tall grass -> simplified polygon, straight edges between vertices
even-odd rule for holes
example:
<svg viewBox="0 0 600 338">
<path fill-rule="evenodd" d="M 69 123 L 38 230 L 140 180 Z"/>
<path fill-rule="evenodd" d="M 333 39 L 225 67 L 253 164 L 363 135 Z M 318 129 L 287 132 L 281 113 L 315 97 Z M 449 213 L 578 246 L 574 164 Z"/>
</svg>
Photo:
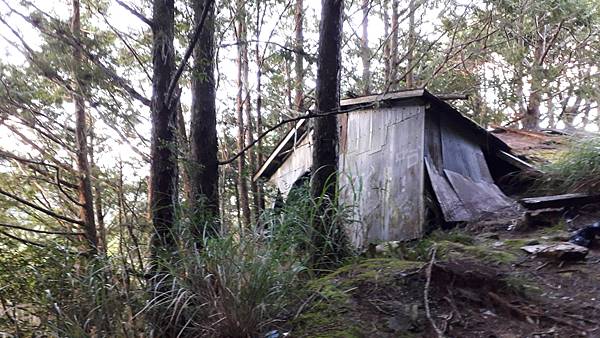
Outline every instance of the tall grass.
<svg viewBox="0 0 600 338">
<path fill-rule="evenodd" d="M 579 139 L 572 139 L 568 150 L 559 155 L 556 161 L 546 165 L 540 169 L 545 173 L 537 179 L 530 192 L 538 194 L 555 193 L 583 192 L 588 193 L 598 193 L 600 186 L 600 137 L 587 137 Z"/>
<path fill-rule="evenodd" d="M 169 323 L 153 329 L 153 336 L 171 335 L 181 337 L 255 337 L 280 326 L 293 315 L 304 297 L 303 285 L 314 273 L 311 260 L 316 252 L 315 237 L 320 235 L 313 228 L 314 221 L 318 214 L 319 202 L 311 198 L 306 185 L 293 189 L 281 209 L 264 211 L 257 225 L 250 229 L 229 232 L 216 237 L 203 239 L 200 243 L 190 240 L 189 230 L 198 224 L 180 224 L 180 232 L 176 237 L 183 240 L 178 241 L 176 258 L 167 256 L 162 262 L 165 273 L 157 275 L 153 283 L 155 295 L 140 313 L 156 318 L 156 323 Z M 328 212 L 340 230 L 347 217 L 347 208 L 331 203 Z M 339 247 L 346 243 L 333 244 L 340 236 L 336 233 L 324 233 L 322 243 Z M 161 331 L 166 326 L 170 327 L 169 332 Z"/>
<path fill-rule="evenodd" d="M 0 241 L 0 294 L 0 304 L 10 309 L 14 305 L 19 305 L 31 314 L 32 322 L 14 315 L 7 319 L 0 319 L 0 331 L 21 336 L 94 337 L 254 337 L 284 326 L 286 321 L 294 315 L 305 296 L 304 284 L 317 273 L 311 267 L 311 259 L 319 248 L 314 245 L 316 233 L 312 227 L 320 205 L 311 198 L 306 185 L 292 192 L 282 209 L 265 211 L 256 225 L 243 231 L 229 226 L 229 232 L 198 239 L 197 228 L 206 229 L 211 223 L 184 217 L 187 213 L 183 210 L 175 231 L 175 247 L 160 253 L 148 266 L 156 270 L 138 271 L 141 264 L 135 257 L 113 253 L 107 257 L 91 258 L 68 252 L 61 246 L 28 247 L 18 244 Z M 348 208 L 331 202 L 328 212 L 337 229 L 341 229 L 348 216 Z M 322 242 L 339 249 L 344 243 L 337 243 L 340 234 L 332 231 L 323 234 Z"/>
</svg>

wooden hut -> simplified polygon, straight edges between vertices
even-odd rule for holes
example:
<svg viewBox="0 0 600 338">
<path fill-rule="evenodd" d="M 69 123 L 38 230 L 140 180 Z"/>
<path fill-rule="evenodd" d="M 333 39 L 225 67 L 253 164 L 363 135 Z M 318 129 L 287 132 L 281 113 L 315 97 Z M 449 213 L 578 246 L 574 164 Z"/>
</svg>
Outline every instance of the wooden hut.
<svg viewBox="0 0 600 338">
<path fill-rule="evenodd" d="M 503 209 L 512 208 L 513 204 L 496 185 L 499 178 L 527 164 L 510 154 L 510 148 L 502 141 L 460 113 L 447 103 L 423 89 L 417 89 L 341 100 L 341 110 L 346 113 L 338 115 L 339 137 L 339 179 L 342 202 L 352 206 L 356 222 L 348 226 L 347 232 L 352 243 L 359 248 L 371 243 L 384 241 L 416 239 L 424 234 L 429 223 L 472 221 Z M 263 179 L 276 186 L 284 198 L 302 176 L 309 174 L 312 163 L 312 132 L 309 121 L 300 121 L 282 140 L 254 176 L 254 180 Z M 443 217 L 432 217 L 436 212 Z"/>
</svg>

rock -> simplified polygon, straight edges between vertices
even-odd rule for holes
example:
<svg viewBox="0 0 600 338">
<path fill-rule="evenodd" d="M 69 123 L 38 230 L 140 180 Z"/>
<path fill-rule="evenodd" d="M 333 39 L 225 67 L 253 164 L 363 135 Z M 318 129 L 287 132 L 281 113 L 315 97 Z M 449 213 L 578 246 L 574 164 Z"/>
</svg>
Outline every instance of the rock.
<svg viewBox="0 0 600 338">
<path fill-rule="evenodd" d="M 375 251 L 377 254 L 392 253 L 396 251 L 400 246 L 401 241 L 390 241 L 386 242 L 383 242 L 375 246 Z"/>
<path fill-rule="evenodd" d="M 532 245 L 537 245 L 541 243 L 539 241 L 534 239 L 535 240 L 531 240 L 525 243 L 525 244 L 529 246 Z"/>
<path fill-rule="evenodd" d="M 585 247 L 574 244 L 567 242 L 561 242 L 563 243 L 545 244 L 529 245 L 521 247 L 522 250 L 530 254 L 533 254 L 540 257 L 544 257 L 563 260 L 580 260 L 584 258 L 588 254 L 589 250 Z"/>
</svg>

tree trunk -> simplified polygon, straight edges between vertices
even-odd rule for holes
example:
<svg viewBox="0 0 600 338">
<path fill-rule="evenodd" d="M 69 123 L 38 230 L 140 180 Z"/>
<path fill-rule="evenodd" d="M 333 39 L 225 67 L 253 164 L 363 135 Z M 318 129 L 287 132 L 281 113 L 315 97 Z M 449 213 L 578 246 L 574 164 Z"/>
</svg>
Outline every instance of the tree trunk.
<svg viewBox="0 0 600 338">
<path fill-rule="evenodd" d="M 80 46 L 76 46 L 73 51 L 73 71 L 75 79 L 75 86 L 76 94 L 73 95 L 75 106 L 75 116 L 76 152 L 78 172 L 78 186 L 80 209 L 80 218 L 85 224 L 85 228 L 86 238 L 90 248 L 91 253 L 97 253 L 98 247 L 98 241 L 94 217 L 93 197 L 92 190 L 90 165 L 88 160 L 87 125 L 87 116 L 85 108 L 85 90 L 81 81 L 80 75 L 82 67 L 82 56 Z M 80 18 L 80 4 L 79 0 L 72 0 L 72 7 L 73 12 L 72 16 L 71 29 L 74 38 L 79 40 L 81 35 Z"/>
<path fill-rule="evenodd" d="M 173 228 L 175 221 L 175 210 L 178 200 L 177 196 L 178 178 L 176 130 L 177 126 L 177 105 L 167 102 L 167 93 L 175 68 L 173 39 L 174 41 L 174 0 L 154 0 L 153 9 L 153 44 L 152 53 L 153 67 L 151 116 L 152 128 L 151 145 L 150 202 L 152 223 L 154 227 L 154 234 L 151 245 L 154 258 L 162 251 L 168 251 L 174 246 Z"/>
<path fill-rule="evenodd" d="M 303 90 L 304 67 L 303 63 L 304 57 L 303 52 L 304 48 L 303 25 L 304 10 L 303 5 L 303 0 L 296 0 L 294 13 L 295 27 L 295 37 L 294 46 L 296 51 L 295 56 L 295 90 L 294 107 L 301 115 L 303 111 Z"/>
<path fill-rule="evenodd" d="M 340 90 L 341 55 L 343 0 L 322 0 L 322 6 L 318 53 L 318 64 L 316 86 L 316 108 L 318 113 L 326 116 L 314 118 L 314 140 L 311 188 L 311 194 L 319 206 L 318 215 L 314 221 L 314 234 L 313 243 L 316 250 L 313 254 L 312 263 L 317 268 L 332 265 L 339 256 L 344 243 L 336 237 L 341 233 L 333 222 L 332 213 L 335 201 L 337 176 L 338 153 L 337 155 L 338 137 L 337 116 L 331 113 L 339 110 Z"/>
<path fill-rule="evenodd" d="M 369 8 L 371 0 L 363 0 L 362 6 L 363 16 L 362 28 L 361 47 L 361 55 L 363 70 L 362 74 L 363 90 L 363 94 L 367 95 L 371 93 L 370 87 L 371 83 L 370 64 L 371 55 L 369 46 L 368 31 L 368 17 L 370 8 Z"/>
<path fill-rule="evenodd" d="M 260 50 L 260 7 L 261 1 L 257 0 L 257 5 L 256 40 L 255 46 L 257 70 L 256 77 L 257 84 L 256 89 L 257 96 L 256 103 L 256 131 L 257 135 L 261 135 L 263 131 L 262 118 L 262 73 L 263 59 Z M 261 181 L 257 181 L 258 191 L 258 206 L 259 212 L 265 209 L 264 189 Z M 262 139 L 259 139 L 257 145 L 257 168 L 261 166 L 264 162 L 263 146 Z"/>
<path fill-rule="evenodd" d="M 538 39 L 535 46 L 534 53 L 534 61 L 531 67 L 531 73 L 530 92 L 527 107 L 523 121 L 523 128 L 529 130 L 534 130 L 539 127 L 540 111 L 540 106 L 542 98 L 542 58 L 544 46 L 544 42 L 542 39 Z"/>
<path fill-rule="evenodd" d="M 391 73 L 390 66 L 390 53 L 389 32 L 390 28 L 388 8 L 389 0 L 383 0 L 382 7 L 383 20 L 384 28 L 384 38 L 388 39 L 384 45 L 383 49 L 384 77 L 384 87 L 386 91 L 389 87 Z"/>
<path fill-rule="evenodd" d="M 245 6 L 243 1 L 238 0 L 237 21 L 237 43 L 238 49 L 237 62 L 238 66 L 237 75 L 237 82 L 238 90 L 236 103 L 236 107 L 238 122 L 238 134 L 237 141 L 238 151 L 242 151 L 246 144 L 245 141 L 244 105 L 244 83 L 243 79 L 244 67 L 244 56 L 248 53 L 244 51 L 247 47 L 246 40 Z M 246 156 L 243 154 L 239 157 L 238 164 L 238 184 L 240 211 L 242 218 L 242 227 L 248 228 L 250 225 L 250 215 L 249 198 L 247 180 Z"/>
<path fill-rule="evenodd" d="M 191 160 L 190 146 L 182 107 L 180 101 L 177 107 L 177 130 L 178 144 L 183 158 L 181 159 L 180 164 L 181 175 L 182 181 L 183 197 L 191 206 L 192 197 L 193 195 L 191 185 L 191 168 L 193 164 Z"/>
<path fill-rule="evenodd" d="M 390 89 L 395 91 L 398 87 L 398 50 L 399 28 L 399 11 L 398 13 L 399 1 L 397 0 L 392 0 L 392 31 L 390 41 Z"/>
<path fill-rule="evenodd" d="M 218 181 L 218 161 L 217 157 L 218 149 L 217 137 L 216 100 L 214 72 L 215 59 L 214 52 L 214 5 L 211 4 L 198 41 L 193 52 L 194 59 L 192 73 L 192 96 L 190 130 L 190 158 L 191 162 L 190 181 L 192 195 L 191 202 L 195 222 L 199 227 L 195 231 L 196 236 L 215 236 L 219 231 L 216 220 L 219 216 Z M 199 25 L 207 0 L 194 0 L 192 4 L 194 13 L 195 26 Z M 211 226 L 208 228 L 204 228 L 205 223 Z"/>
<path fill-rule="evenodd" d="M 405 80 L 406 88 L 409 89 L 415 88 L 414 73 L 413 69 L 414 57 L 414 50 L 416 46 L 415 21 L 415 0 L 409 0 L 409 21 L 407 45 L 407 67 Z"/>
<path fill-rule="evenodd" d="M 243 85 L 245 94 L 244 95 L 244 106 L 246 121 L 246 128 L 247 134 L 246 141 L 246 145 L 251 145 L 254 141 L 254 128 L 252 110 L 251 96 L 249 82 L 249 66 L 248 45 L 246 42 L 243 52 Z M 256 163 L 256 155 L 255 150 L 257 149 L 253 147 L 247 150 L 248 156 L 248 165 L 249 169 L 247 175 L 250 181 L 250 190 L 252 198 L 251 207 L 249 207 L 250 211 L 250 218 L 252 222 L 256 222 L 258 218 L 258 187 L 256 183 L 252 178 L 252 174 L 257 170 Z M 244 35 L 246 36 L 245 40 L 247 40 L 247 26 L 244 22 Z"/>
<path fill-rule="evenodd" d="M 169 102 L 168 93 L 172 77 L 175 71 L 174 42 L 174 0 L 153 0 L 153 34 L 152 57 L 153 67 L 151 113 L 152 130 L 151 135 L 151 154 L 149 191 L 151 219 L 153 227 L 153 232 L 150 245 L 151 254 L 149 287 L 151 299 L 160 298 L 170 289 L 170 284 L 167 269 L 161 262 L 173 262 L 176 243 L 175 230 L 178 197 L 177 106 L 176 102 Z M 165 307 L 156 307 L 150 316 L 154 335 L 160 337 L 171 337 L 176 336 L 176 324 L 172 321 Z"/>
<path fill-rule="evenodd" d="M 94 144 L 95 137 L 92 126 L 90 129 L 89 146 L 89 152 L 90 166 L 93 173 L 92 177 L 94 194 L 94 207 L 96 215 L 97 229 L 99 237 L 98 251 L 105 255 L 107 250 L 107 244 L 106 229 L 104 221 L 103 200 L 102 188 L 100 182 L 99 176 L 100 174 L 100 170 L 95 161 Z"/>
<path fill-rule="evenodd" d="M 292 79 L 291 68 L 291 62 L 290 58 L 285 58 L 284 64 L 285 80 L 286 78 L 285 90 L 287 105 L 287 107 L 291 110 L 289 111 L 297 112 L 297 110 L 295 109 L 292 97 L 292 83 L 294 80 Z M 293 114 L 294 116 L 297 114 Z M 289 42 L 288 44 L 285 45 L 289 45 Z"/>
</svg>

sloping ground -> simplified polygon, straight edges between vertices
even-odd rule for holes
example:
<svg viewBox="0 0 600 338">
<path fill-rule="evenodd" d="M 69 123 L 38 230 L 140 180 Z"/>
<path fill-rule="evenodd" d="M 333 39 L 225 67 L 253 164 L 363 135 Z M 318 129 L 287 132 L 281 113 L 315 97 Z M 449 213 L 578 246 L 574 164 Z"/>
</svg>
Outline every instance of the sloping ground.
<svg viewBox="0 0 600 338">
<path fill-rule="evenodd" d="M 559 337 L 600 336 L 600 251 L 592 249 L 586 260 L 577 262 L 547 260 L 527 255 L 519 249 L 525 244 L 559 241 L 568 235 L 563 225 L 540 229 L 527 233 L 513 233 L 500 223 L 476 228 L 485 233 L 447 232 L 436 232 L 424 240 L 394 248 L 387 257 L 364 259 L 348 265 L 309 284 L 312 294 L 305 302 L 291 324 L 290 332 L 292 337 L 434 337 L 439 336 L 432 324 L 447 337 Z M 431 253 L 435 251 L 434 261 L 430 261 Z M 427 302 L 424 295 L 427 290 Z M 430 309 L 428 316 L 426 306 Z"/>
<path fill-rule="evenodd" d="M 519 156 L 525 157 L 536 165 L 544 164 L 555 160 L 561 152 L 568 149 L 568 144 L 569 136 L 553 133 L 530 131 L 501 127 L 497 127 L 491 132 L 497 137 L 510 146 L 513 153 Z"/>
</svg>

